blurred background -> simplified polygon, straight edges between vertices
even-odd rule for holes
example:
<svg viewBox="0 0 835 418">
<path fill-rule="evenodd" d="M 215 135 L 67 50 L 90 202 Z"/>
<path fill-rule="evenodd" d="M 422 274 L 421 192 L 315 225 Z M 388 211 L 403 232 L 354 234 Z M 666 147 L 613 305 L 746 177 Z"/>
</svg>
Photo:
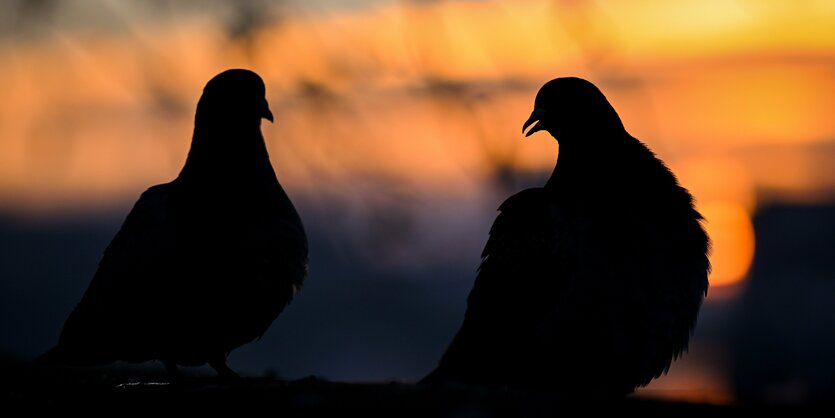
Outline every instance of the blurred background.
<svg viewBox="0 0 835 418">
<path fill-rule="evenodd" d="M 831 400 L 835 391 L 835 30 L 835 2 L 727 0 L 542 1 L 406 1 L 386 0 L 234 1 L 10 0 L 0 3 L 0 279 L 0 360 L 26 362 L 56 343 L 64 320 L 84 292 L 103 250 L 142 190 L 176 177 L 189 148 L 195 106 L 206 80 L 232 66 L 250 68 L 264 77 L 276 123 L 262 126 L 275 169 L 307 225 L 311 246 L 311 271 L 306 287 L 261 340 L 233 352 L 229 364 L 244 374 L 274 373 L 289 379 L 312 375 L 345 381 L 416 380 L 432 369 L 461 321 L 483 244 L 500 202 L 523 188 L 543 184 L 554 167 L 558 144 L 545 133 L 523 140 L 520 127 L 530 113 L 537 89 L 557 76 L 581 76 L 597 84 L 619 112 L 629 132 L 649 145 L 694 193 L 714 244 L 711 286 L 690 351 L 669 373 L 636 395 L 724 403 L 757 401 L 791 403 Z"/>
</svg>

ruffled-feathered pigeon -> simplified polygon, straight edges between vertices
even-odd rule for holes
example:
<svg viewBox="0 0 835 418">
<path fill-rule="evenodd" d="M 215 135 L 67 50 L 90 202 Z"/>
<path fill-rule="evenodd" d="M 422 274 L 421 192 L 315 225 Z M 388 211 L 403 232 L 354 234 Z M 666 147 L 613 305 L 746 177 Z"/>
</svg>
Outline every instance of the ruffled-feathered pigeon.
<svg viewBox="0 0 835 418">
<path fill-rule="evenodd" d="M 670 170 L 644 144 L 629 134 L 612 106 L 594 84 L 580 78 L 559 78 L 546 83 L 536 96 L 534 111 L 523 127 L 523 131 L 533 124 L 526 136 L 544 129 L 560 142 L 557 166 L 544 187 L 524 190 L 508 198 L 500 207 L 482 255 L 482 262 L 469 297 L 464 322 L 434 371 L 424 379 L 428 382 L 458 382 L 493 385 L 546 387 L 572 397 L 609 398 L 623 396 L 668 371 L 672 361 L 685 351 L 708 287 L 709 241 L 689 192 L 681 186 Z"/>
</svg>

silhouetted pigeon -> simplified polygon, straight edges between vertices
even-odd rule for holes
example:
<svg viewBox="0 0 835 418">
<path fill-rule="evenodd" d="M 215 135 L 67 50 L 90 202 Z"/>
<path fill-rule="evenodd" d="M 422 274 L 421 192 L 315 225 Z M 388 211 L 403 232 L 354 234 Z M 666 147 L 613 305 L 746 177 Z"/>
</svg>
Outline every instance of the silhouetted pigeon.
<svg viewBox="0 0 835 418">
<path fill-rule="evenodd" d="M 545 187 L 523 190 L 504 201 L 490 232 L 474 287 L 470 292 L 464 322 L 436 368 L 424 381 L 543 387 L 558 391 L 569 399 L 620 397 L 668 371 L 671 361 L 685 352 L 708 286 L 709 242 L 689 192 L 679 185 L 673 174 L 644 144 L 627 133 L 616 111 L 594 84 L 580 78 L 559 78 L 546 83 L 537 94 L 533 113 L 523 126 L 523 131 L 535 123 L 526 136 L 543 129 L 559 141 L 559 160 Z"/>
<path fill-rule="evenodd" d="M 191 149 L 179 177 L 169 183 L 154 186 L 143 193 L 107 249 L 84 296 L 66 321 L 57 346 L 42 356 L 40 362 L 79 365 L 107 364 L 117 360 L 139 362 L 160 359 L 174 378 L 179 376 L 177 365 L 195 366 L 209 363 L 222 378 L 238 376 L 225 364 L 229 352 L 261 336 L 300 289 L 307 272 L 308 246 L 302 222 L 274 173 L 260 128 L 260 119 L 274 120 L 265 97 L 265 84 L 256 73 L 235 68 L 221 73 L 208 82 L 198 103 Z"/>
</svg>

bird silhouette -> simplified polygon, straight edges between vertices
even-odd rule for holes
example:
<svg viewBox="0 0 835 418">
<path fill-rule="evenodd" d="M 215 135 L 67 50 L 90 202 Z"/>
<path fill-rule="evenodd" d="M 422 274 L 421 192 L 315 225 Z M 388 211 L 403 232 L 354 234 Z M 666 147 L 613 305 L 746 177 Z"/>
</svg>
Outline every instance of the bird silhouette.
<svg viewBox="0 0 835 418">
<path fill-rule="evenodd" d="M 449 382 L 547 388 L 571 398 L 617 399 L 667 372 L 673 360 L 686 351 L 708 284 L 710 242 L 689 192 L 680 185 L 671 171 L 641 142 L 628 134 L 615 110 L 596 86 L 580 78 L 559 78 L 546 83 L 537 94 L 533 113 L 523 126 L 523 132 L 533 124 L 525 137 L 544 129 L 559 142 L 558 163 L 544 187 L 523 190 L 504 201 L 490 231 L 474 285 L 469 295 L 464 321 L 437 366 L 423 381 L 429 383 Z"/>
<path fill-rule="evenodd" d="M 153 186 L 144 192 L 105 251 L 90 285 L 65 323 L 57 345 L 39 358 L 41 364 L 104 365 L 118 360 L 135 363 L 159 359 L 174 378 L 180 377 L 177 365 L 196 366 L 208 363 L 222 378 L 238 377 L 226 364 L 229 352 L 261 336 L 301 287 L 307 272 L 308 244 L 301 219 L 274 173 L 260 128 L 261 119 L 274 120 L 265 97 L 265 84 L 256 73 L 239 68 L 222 72 L 208 82 L 197 105 L 193 137 L 188 157 L 178 177 L 169 183 Z"/>
</svg>

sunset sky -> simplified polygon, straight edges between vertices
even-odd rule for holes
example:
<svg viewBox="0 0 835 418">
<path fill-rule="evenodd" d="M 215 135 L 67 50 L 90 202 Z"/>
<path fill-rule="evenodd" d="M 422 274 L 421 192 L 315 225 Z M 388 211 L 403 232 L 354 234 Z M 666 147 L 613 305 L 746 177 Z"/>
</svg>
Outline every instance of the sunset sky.
<svg viewBox="0 0 835 418">
<path fill-rule="evenodd" d="M 610 1 L 429 1 L 145 2 L 83 0 L 3 3 L 0 7 L 0 127 L 0 212 L 29 218 L 126 210 L 145 188 L 176 177 L 189 146 L 195 104 L 206 81 L 223 69 L 246 66 L 264 77 L 276 123 L 262 125 L 276 171 L 289 194 L 315 208 L 317 202 L 341 202 L 368 222 L 376 211 L 370 205 L 398 203 L 418 208 L 448 208 L 425 216 L 451 224 L 473 213 L 490 218 L 501 200 L 530 179 L 546 179 L 559 153 L 557 143 L 544 133 L 522 140 L 521 127 L 531 110 L 535 93 L 543 83 L 558 76 L 580 76 L 597 84 L 619 112 L 629 132 L 649 145 L 693 192 L 714 242 L 711 298 L 732 297 L 755 256 L 752 216 L 774 202 L 821 203 L 835 198 L 835 1 L 655 0 Z M 458 243 L 455 236 L 423 236 L 417 253 L 443 258 L 444 250 L 431 249 L 437 242 Z M 487 230 L 465 241 L 471 248 L 483 245 Z M 516 183 L 500 181 L 508 171 Z"/>
</svg>

